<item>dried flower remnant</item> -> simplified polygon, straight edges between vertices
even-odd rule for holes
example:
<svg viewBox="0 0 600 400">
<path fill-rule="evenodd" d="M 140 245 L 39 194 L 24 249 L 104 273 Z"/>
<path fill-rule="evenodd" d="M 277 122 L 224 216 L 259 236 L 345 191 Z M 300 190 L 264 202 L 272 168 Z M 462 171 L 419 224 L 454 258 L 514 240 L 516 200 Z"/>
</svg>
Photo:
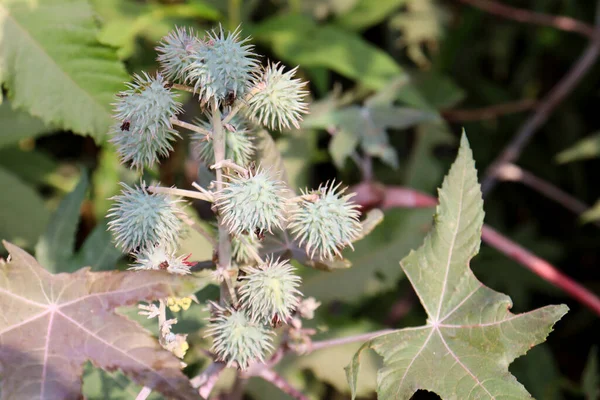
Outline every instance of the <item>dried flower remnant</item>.
<svg viewBox="0 0 600 400">
<path fill-rule="evenodd" d="M 180 257 L 175 256 L 175 251 L 169 249 L 169 246 L 162 244 L 158 245 L 135 254 L 135 262 L 130 269 L 133 270 L 164 270 L 170 273 L 179 274 L 189 274 L 192 263 L 188 261 L 190 255 L 178 256 Z"/>
</svg>

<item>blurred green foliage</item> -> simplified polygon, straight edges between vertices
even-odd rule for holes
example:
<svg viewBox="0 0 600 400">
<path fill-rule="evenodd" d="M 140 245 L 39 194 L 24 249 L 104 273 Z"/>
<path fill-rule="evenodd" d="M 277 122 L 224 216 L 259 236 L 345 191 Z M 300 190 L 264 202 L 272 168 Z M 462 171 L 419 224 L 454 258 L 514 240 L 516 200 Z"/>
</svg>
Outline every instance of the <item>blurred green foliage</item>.
<svg viewBox="0 0 600 400">
<path fill-rule="evenodd" d="M 286 179 L 294 189 L 311 187 L 334 177 L 348 184 L 358 183 L 364 170 L 356 158 L 368 156 L 374 177 L 385 184 L 404 185 L 433 194 L 455 153 L 456 137 L 463 127 L 467 128 L 480 174 L 511 138 L 527 114 L 453 120 L 451 110 L 480 108 L 525 99 L 539 99 L 559 80 L 585 46 L 585 38 L 555 30 L 508 22 L 451 0 L 55 0 L 40 1 L 0 0 L 0 189 L 0 237 L 37 252 L 37 258 L 54 271 L 72 271 L 86 264 L 97 270 L 123 268 L 126 264 L 106 233 L 104 217 L 120 181 L 133 182 L 140 177 L 119 165 L 114 149 L 106 142 L 112 99 L 131 73 L 156 70 L 154 46 L 173 26 L 190 26 L 202 31 L 220 23 L 231 29 L 241 23 L 243 30 L 271 60 L 300 66 L 300 73 L 309 80 L 312 97 L 311 113 L 300 130 L 280 134 L 274 141 L 264 133 L 262 147 L 286 172 Z M 320 338 L 365 332 L 389 324 L 390 311 L 409 290 L 397 262 L 417 246 L 432 223 L 432 210 L 387 210 L 383 223 L 345 255 L 353 267 L 328 273 L 303 267 L 304 293 L 323 301 L 315 324 Z M 518 183 L 506 183 L 485 203 L 487 222 L 596 291 L 600 290 L 598 230 L 590 224 L 582 226 L 578 218 Z M 600 70 L 596 67 L 552 117 L 521 157 L 522 166 L 591 205 L 600 195 L 597 179 L 599 149 L 598 88 Z M 597 340 L 598 321 L 580 308 L 581 328 L 566 330 L 561 324 L 548 343 L 517 362 L 511 370 L 538 399 L 597 398 L 597 352 L 588 356 L 590 344 Z M 537 276 L 486 246 L 472 267 L 484 283 L 511 296 L 518 311 L 544 303 L 570 301 Z M 349 362 L 358 345 L 349 345 L 301 357 L 285 357 L 278 371 L 314 399 L 336 399 L 349 392 L 341 368 Z M 161 166 L 144 177 L 185 187 L 195 178 L 199 167 L 189 159 L 186 138 Z M 88 398 L 131 398 L 138 391 L 116 372 L 110 375 L 88 365 L 83 385 Z M 506 0 L 507 4 L 558 15 L 566 15 L 591 23 L 594 3 L 565 0 L 533 0 L 529 2 Z M 206 240 L 190 232 L 183 245 L 198 260 L 211 259 L 211 250 Z M 361 395 L 373 397 L 377 357 L 362 366 Z M 278 390 L 254 379 L 248 387 L 254 398 L 289 398 Z M 419 305 L 410 308 L 394 327 L 417 325 L 424 321 Z M 192 351 L 186 360 L 190 376 L 206 361 Z M 201 329 L 203 314 L 190 312 L 192 329 Z M 583 217 L 586 221 L 600 219 L 599 205 Z M 192 98 L 182 96 L 187 109 L 200 113 Z M 192 349 L 202 346 L 202 335 L 193 331 Z M 211 214 L 197 206 L 201 218 Z"/>
</svg>

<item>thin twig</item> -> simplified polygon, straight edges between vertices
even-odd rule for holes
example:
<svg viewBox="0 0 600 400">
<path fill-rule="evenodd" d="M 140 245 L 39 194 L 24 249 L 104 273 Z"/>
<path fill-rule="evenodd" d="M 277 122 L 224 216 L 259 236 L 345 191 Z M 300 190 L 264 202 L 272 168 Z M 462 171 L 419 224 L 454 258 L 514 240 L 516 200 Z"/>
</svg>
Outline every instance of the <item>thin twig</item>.
<svg viewBox="0 0 600 400">
<path fill-rule="evenodd" d="M 225 368 L 226 364 L 221 362 L 212 362 L 202 373 L 195 377 L 191 379 L 191 383 L 194 388 L 197 388 L 199 393 L 203 398 L 208 399 L 211 392 L 214 386 L 218 380 L 221 374 Z"/>
<path fill-rule="evenodd" d="M 227 399 L 228 400 L 241 400 L 242 398 L 249 379 L 248 377 L 241 373 L 241 371 L 238 371 L 236 377 L 232 390 Z"/>
<path fill-rule="evenodd" d="M 580 215 L 589 210 L 589 206 L 573 196 L 563 191 L 559 188 L 542 179 L 514 164 L 506 164 L 498 170 L 497 176 L 499 180 L 507 181 L 520 182 L 547 197 L 577 215 Z M 600 221 L 596 223 L 600 226 Z"/>
<path fill-rule="evenodd" d="M 600 298 L 579 283 L 561 272 L 554 266 L 497 232 L 485 224 L 482 231 L 482 240 L 491 246 L 530 270 L 545 280 L 559 288 L 600 316 Z M 360 186 L 361 196 L 355 196 L 357 203 L 362 205 L 361 199 L 365 198 L 370 200 L 369 206 L 386 209 L 398 207 L 403 208 L 412 208 L 424 206 L 426 200 L 433 208 L 437 203 L 437 199 L 409 188 L 389 187 L 382 188 L 376 185 L 371 186 L 376 190 L 375 195 L 390 190 L 403 194 L 396 200 L 392 194 L 381 195 L 381 200 L 377 202 L 365 194 L 368 188 L 366 184 Z M 422 199 L 417 206 L 414 202 L 407 202 L 406 198 L 417 198 Z M 412 196 L 407 196 L 407 192 L 414 192 Z"/>
<path fill-rule="evenodd" d="M 221 114 L 218 103 L 214 99 L 212 107 L 212 116 L 211 120 L 213 132 L 213 143 L 215 163 L 219 163 L 225 159 L 226 149 L 226 145 L 225 134 L 223 130 L 223 123 L 221 119 Z M 218 256 L 217 269 L 226 272 L 230 268 L 232 252 L 231 251 L 231 240 L 228 229 L 222 220 L 222 217 L 218 217 Z M 223 171 L 220 169 L 216 169 L 216 187 L 218 192 L 221 192 L 223 188 Z M 229 287 L 225 280 L 220 286 L 220 301 L 223 305 L 226 297 L 229 293 Z"/>
<path fill-rule="evenodd" d="M 211 132 L 199 126 L 182 121 L 174 117 L 173 116 L 170 120 L 171 124 L 182 127 L 191 131 L 199 133 L 204 135 L 208 138 L 211 136 Z"/>
<path fill-rule="evenodd" d="M 166 320 L 166 306 L 165 301 L 161 299 L 159 302 L 158 326 L 159 327 L 158 332 L 159 337 L 159 341 L 162 346 L 163 342 L 162 331 L 162 327 Z M 151 388 L 144 386 L 140 391 L 136 397 L 136 400 L 145 400 L 151 394 L 152 390 Z"/>
<path fill-rule="evenodd" d="M 600 0 L 597 4 L 596 24 L 598 28 L 586 50 L 568 72 L 547 95 L 540 103 L 536 110 L 520 129 L 508 145 L 498 157 L 490 166 L 482 183 L 482 190 L 484 197 L 494 188 L 497 182 L 497 171 L 502 165 L 516 161 L 522 151 L 542 125 L 544 125 L 552 113 L 565 98 L 571 93 L 588 71 L 595 63 L 600 53 Z"/>
<path fill-rule="evenodd" d="M 213 202 L 213 198 L 207 194 L 209 192 L 202 193 L 194 191 L 168 187 L 148 186 L 148 191 L 155 193 L 164 193 L 175 196 L 179 196 L 197 199 L 202 200 L 209 202 Z"/>
<path fill-rule="evenodd" d="M 266 381 L 268 381 L 293 398 L 297 400 L 309 400 L 309 398 L 297 389 L 293 387 L 290 383 L 281 376 L 271 369 L 266 368 L 261 370 L 259 376 Z"/>
<path fill-rule="evenodd" d="M 245 168 L 239 165 L 238 165 L 231 160 L 229 159 L 225 159 L 210 166 L 211 171 L 212 170 L 221 169 L 225 169 L 226 168 L 231 169 L 239 173 L 242 177 L 247 178 L 249 177 L 249 171 Z"/>
<path fill-rule="evenodd" d="M 563 16 L 556 16 L 535 12 L 528 10 L 508 6 L 495 1 L 487 0 L 457 0 L 473 6 L 492 14 L 516 21 L 525 23 L 552 27 L 564 31 L 577 33 L 592 38 L 595 34 L 595 29 L 593 26 L 572 18 Z"/>
<path fill-rule="evenodd" d="M 177 84 L 172 84 L 172 88 L 175 89 L 183 91 L 186 91 L 191 93 L 195 93 L 195 92 L 194 88 L 185 85 Z"/>
<path fill-rule="evenodd" d="M 498 250 L 510 258 L 525 266 L 536 274 L 552 284 L 560 288 L 593 311 L 600 316 L 600 298 L 590 291 L 558 270 L 552 265 L 546 261 L 538 257 L 526 249 L 506 238 L 489 226 L 484 225 L 482 231 L 482 239 L 492 247 Z"/>
<path fill-rule="evenodd" d="M 358 342 L 365 342 L 370 340 L 378 336 L 389 333 L 393 331 L 392 329 L 383 330 L 357 335 L 339 338 L 330 339 L 312 342 L 308 350 L 309 353 L 325 348 Z"/>
<path fill-rule="evenodd" d="M 136 397 L 136 400 L 145 400 L 151 394 L 152 390 L 148 387 L 144 386 L 140 391 Z"/>
<path fill-rule="evenodd" d="M 211 245 L 215 249 L 217 248 L 218 244 L 215 238 L 207 231 L 200 225 L 191 218 L 185 212 L 181 212 L 179 215 L 183 222 L 185 223 L 205 238 Z"/>
<path fill-rule="evenodd" d="M 235 103 L 231 109 L 222 121 L 222 124 L 225 125 L 229 123 L 237 113 L 241 110 L 243 106 L 247 104 L 248 102 L 259 90 L 256 86 L 242 99 L 237 99 Z"/>
<path fill-rule="evenodd" d="M 443 118 L 453 122 L 465 122 L 486 120 L 495 119 L 505 115 L 518 113 L 531 110 L 536 107 L 538 101 L 531 99 L 526 99 L 509 103 L 504 103 L 476 109 L 451 109 L 442 111 Z"/>
</svg>

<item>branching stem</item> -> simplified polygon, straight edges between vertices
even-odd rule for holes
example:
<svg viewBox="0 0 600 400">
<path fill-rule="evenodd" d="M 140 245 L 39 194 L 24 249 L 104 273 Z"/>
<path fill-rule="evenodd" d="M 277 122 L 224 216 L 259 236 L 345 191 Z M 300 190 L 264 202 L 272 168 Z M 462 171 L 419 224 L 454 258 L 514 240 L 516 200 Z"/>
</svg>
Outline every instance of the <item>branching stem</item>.
<svg viewBox="0 0 600 400">
<path fill-rule="evenodd" d="M 374 338 L 380 335 L 386 334 L 392 332 L 392 329 L 383 330 L 357 335 L 339 338 L 329 339 L 328 340 L 316 341 L 311 344 L 309 348 L 309 353 L 315 351 L 322 349 L 331 347 L 341 345 L 358 342 L 365 342 Z"/>
<path fill-rule="evenodd" d="M 211 134 L 211 132 L 199 126 L 182 121 L 174 117 L 173 116 L 170 120 L 171 124 L 182 127 L 191 131 L 199 133 L 204 135 L 208 138 L 210 138 Z"/>
<path fill-rule="evenodd" d="M 225 160 L 226 146 L 225 133 L 223 127 L 223 122 L 221 119 L 221 114 L 218 103 L 215 99 L 212 106 L 213 110 L 212 114 L 213 142 L 215 160 L 215 164 Z M 228 229 L 223 222 L 221 217 L 218 217 L 218 257 L 217 268 L 224 272 L 230 269 L 231 259 L 231 240 Z M 217 191 L 223 190 L 223 173 L 221 169 L 216 169 L 216 183 Z M 228 283 L 225 280 L 221 285 L 220 301 L 223 305 L 225 302 L 225 298 L 229 293 Z"/>
<path fill-rule="evenodd" d="M 193 191 L 168 187 L 150 186 L 147 190 L 153 193 L 164 193 L 175 196 L 179 196 L 191 198 L 212 202 L 214 201 L 213 196 L 207 190 L 202 193 Z"/>
<path fill-rule="evenodd" d="M 185 85 L 179 84 L 173 84 L 172 87 L 174 89 L 182 91 L 186 91 L 191 93 L 195 93 L 194 88 Z"/>
<path fill-rule="evenodd" d="M 212 362 L 202 373 L 192 379 L 191 378 L 191 383 L 194 388 L 197 388 L 199 393 L 203 398 L 208 399 L 211 392 L 214 386 L 218 380 L 221 374 L 225 368 L 225 363 L 219 362 Z"/>
</svg>

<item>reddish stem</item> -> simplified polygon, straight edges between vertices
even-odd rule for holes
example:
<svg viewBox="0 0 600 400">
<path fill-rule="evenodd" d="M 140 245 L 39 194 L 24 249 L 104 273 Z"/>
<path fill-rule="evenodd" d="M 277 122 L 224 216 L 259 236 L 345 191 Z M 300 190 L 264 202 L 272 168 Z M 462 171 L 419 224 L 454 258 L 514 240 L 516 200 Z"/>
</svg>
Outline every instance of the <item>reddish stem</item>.
<svg viewBox="0 0 600 400">
<path fill-rule="evenodd" d="M 563 290 L 599 315 L 600 315 L 600 298 L 590 291 L 558 270 L 548 262 L 535 255 L 526 249 L 506 238 L 489 226 L 484 225 L 482 231 L 482 239 L 491 246 L 523 265 L 542 278 Z"/>
<path fill-rule="evenodd" d="M 529 269 L 537 275 L 559 288 L 599 315 L 600 315 L 600 298 L 577 282 L 568 276 L 562 273 L 555 267 L 499 233 L 485 224 L 482 231 L 482 240 L 492 247 Z M 433 197 L 409 188 L 390 186 L 385 187 L 381 184 L 369 183 L 362 183 L 353 188 L 357 193 L 355 199 L 357 203 L 369 208 L 378 207 L 383 209 L 396 208 L 413 208 L 432 207 L 437 204 L 437 200 Z"/>
<path fill-rule="evenodd" d="M 524 23 L 553 27 L 560 30 L 578 33 L 591 38 L 595 35 L 595 30 L 594 26 L 585 23 L 569 17 L 561 16 L 555 16 L 526 10 L 505 5 L 495 1 L 487 0 L 458 0 L 464 3 L 474 6 L 489 13 L 509 19 Z"/>
<path fill-rule="evenodd" d="M 260 371 L 260 377 L 265 380 L 269 382 L 293 398 L 297 400 L 309 400 L 309 398 L 301 392 L 292 386 L 289 382 L 279 375 L 274 371 L 270 369 L 265 368 Z"/>
</svg>

